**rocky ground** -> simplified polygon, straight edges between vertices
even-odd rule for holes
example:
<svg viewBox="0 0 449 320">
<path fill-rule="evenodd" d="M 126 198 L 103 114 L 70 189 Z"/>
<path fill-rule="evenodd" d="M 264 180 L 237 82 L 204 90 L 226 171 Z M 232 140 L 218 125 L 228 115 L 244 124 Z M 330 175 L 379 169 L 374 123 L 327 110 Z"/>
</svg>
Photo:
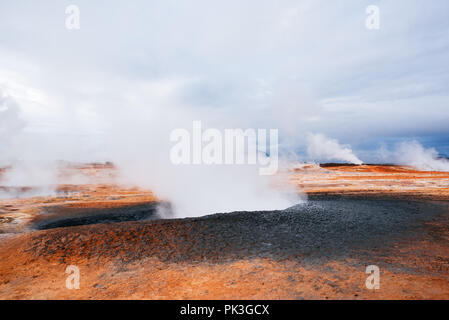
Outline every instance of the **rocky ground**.
<svg viewBox="0 0 449 320">
<path fill-rule="evenodd" d="M 424 172 L 405 167 L 389 166 L 333 166 L 301 165 L 291 171 L 290 180 L 308 194 L 309 202 L 281 211 L 220 213 L 198 218 L 180 219 L 160 219 L 159 203 L 151 192 L 115 185 L 103 177 L 113 175 L 113 167 L 96 165 L 76 168 L 94 179 L 83 184 L 60 185 L 54 197 L 33 197 L 0 200 L 0 299 L 7 299 L 449 299 L 449 174 L 442 172 Z M 365 285 L 367 265 L 377 265 L 380 270 L 380 290 L 368 290 Z M 80 288 L 71 290 L 66 288 L 66 269 L 71 264 L 80 269 Z"/>
</svg>

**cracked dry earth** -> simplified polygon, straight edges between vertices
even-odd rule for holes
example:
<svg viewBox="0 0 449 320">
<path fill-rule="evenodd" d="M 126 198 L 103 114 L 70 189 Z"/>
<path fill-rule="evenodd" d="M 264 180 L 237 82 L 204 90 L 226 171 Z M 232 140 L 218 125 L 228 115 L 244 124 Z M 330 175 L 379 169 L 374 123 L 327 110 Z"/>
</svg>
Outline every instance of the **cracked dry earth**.
<svg viewBox="0 0 449 320">
<path fill-rule="evenodd" d="M 90 177 L 89 183 L 61 185 L 53 197 L 8 198 L 0 200 L 0 299 L 449 299 L 449 174 L 442 172 L 424 172 L 405 167 L 387 166 L 330 166 L 304 165 L 291 171 L 289 182 L 299 186 L 308 196 L 308 202 L 280 211 L 218 213 L 198 218 L 176 219 L 165 216 L 161 219 L 158 199 L 149 191 L 121 187 L 102 177 L 111 175 L 114 169 L 108 166 L 90 165 L 75 169 Z M 370 290 L 365 287 L 367 265 L 377 265 L 380 269 L 380 290 Z M 65 269 L 70 265 L 77 265 L 80 271 L 80 289 L 67 290 Z"/>
</svg>

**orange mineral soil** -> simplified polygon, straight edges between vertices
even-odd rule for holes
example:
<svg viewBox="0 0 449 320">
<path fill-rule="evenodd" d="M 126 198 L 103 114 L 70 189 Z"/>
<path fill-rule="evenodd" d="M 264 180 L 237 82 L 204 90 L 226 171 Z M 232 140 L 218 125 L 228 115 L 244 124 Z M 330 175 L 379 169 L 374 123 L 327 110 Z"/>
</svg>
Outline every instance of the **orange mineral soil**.
<svg viewBox="0 0 449 320">
<path fill-rule="evenodd" d="M 400 196 L 413 198 L 430 199 L 449 200 L 449 172 L 425 171 L 420 171 L 411 167 L 387 165 L 358 165 L 360 166 L 330 164 L 321 166 L 313 164 L 296 166 L 291 180 L 309 195 L 319 194 L 370 195 Z"/>
<path fill-rule="evenodd" d="M 215 259 L 221 255 L 220 248 L 208 250 L 208 256 L 194 245 L 183 248 L 179 242 L 181 236 L 186 243 L 195 243 L 195 239 L 189 239 L 189 232 L 181 233 L 182 219 L 164 220 L 154 222 L 130 221 L 72 226 L 43 230 L 33 229 L 33 223 L 52 207 L 65 208 L 117 208 L 152 203 L 158 200 L 151 191 L 122 186 L 114 182 L 115 169 L 110 165 L 96 165 L 71 167 L 60 174 L 71 184 L 60 184 L 53 196 L 40 196 L 0 199 L 0 299 L 449 299 L 449 223 L 447 214 L 422 226 L 423 230 L 438 230 L 438 237 L 410 239 L 375 248 L 377 256 L 375 261 L 367 261 L 364 253 L 340 259 L 328 259 L 322 263 L 309 263 L 301 257 L 283 259 L 262 257 Z M 317 165 L 303 165 L 291 170 L 290 181 L 311 197 L 323 195 L 383 197 L 443 202 L 449 201 L 449 174 L 445 172 L 420 171 L 407 167 L 374 165 L 321 167 Z M 380 289 L 374 290 L 367 289 L 365 267 L 370 264 L 380 265 Z M 66 285 L 67 277 L 66 268 L 70 265 L 78 266 L 80 273 L 79 289 L 69 289 Z M 170 255 L 178 259 L 167 259 Z"/>
</svg>

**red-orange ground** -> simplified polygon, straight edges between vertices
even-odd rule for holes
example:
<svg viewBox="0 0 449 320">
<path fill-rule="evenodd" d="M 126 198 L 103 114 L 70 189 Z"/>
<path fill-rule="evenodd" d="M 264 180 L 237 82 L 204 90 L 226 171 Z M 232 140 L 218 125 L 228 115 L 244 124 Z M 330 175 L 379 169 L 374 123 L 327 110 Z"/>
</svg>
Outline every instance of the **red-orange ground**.
<svg viewBox="0 0 449 320">
<path fill-rule="evenodd" d="M 137 222 L 123 222 L 119 224 L 103 224 L 38 231 L 29 231 L 29 224 L 44 206 L 65 205 L 75 207 L 98 207 L 119 206 L 156 201 L 155 195 L 148 191 L 120 187 L 111 183 L 96 184 L 92 182 L 86 185 L 61 185 L 60 189 L 77 192 L 63 196 L 0 200 L 0 262 L 0 299 L 449 299 L 449 221 L 435 221 L 444 231 L 444 240 L 432 241 L 412 241 L 408 243 L 397 243 L 381 261 L 381 289 L 373 291 L 365 287 L 366 273 L 355 257 L 342 261 L 331 261 L 323 265 L 309 265 L 292 260 L 256 259 L 246 259 L 216 263 L 207 260 L 170 262 L 162 261 L 150 254 L 127 261 L 127 253 L 143 246 L 138 240 L 140 231 L 157 235 L 155 227 L 149 226 L 138 232 L 135 230 Z M 424 172 L 405 167 L 385 166 L 346 166 L 322 168 L 314 164 L 292 170 L 291 181 L 308 194 L 365 194 L 445 201 L 449 199 L 449 174 L 442 172 Z M 70 264 L 77 265 L 81 272 L 80 290 L 70 290 L 66 288 L 66 267 Z M 97 166 L 80 168 L 89 175 L 113 171 L 112 167 Z M 92 253 L 107 237 L 111 250 L 100 255 Z M 418 272 L 388 268 L 397 263 L 423 271 Z M 79 247 L 78 251 L 68 250 L 68 242 Z M 176 230 L 176 223 L 169 226 L 165 232 Z M 169 250 L 178 250 L 175 245 Z"/>
</svg>

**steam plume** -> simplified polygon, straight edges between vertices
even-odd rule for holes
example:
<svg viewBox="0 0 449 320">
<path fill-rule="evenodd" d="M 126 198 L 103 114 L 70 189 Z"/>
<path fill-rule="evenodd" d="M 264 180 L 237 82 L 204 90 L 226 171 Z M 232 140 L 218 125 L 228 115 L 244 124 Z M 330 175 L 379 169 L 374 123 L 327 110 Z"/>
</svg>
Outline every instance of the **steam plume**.
<svg viewBox="0 0 449 320">
<path fill-rule="evenodd" d="M 363 163 L 353 152 L 350 147 L 345 145 L 341 145 L 336 139 L 331 139 L 322 134 L 311 134 L 311 133 L 307 135 L 307 153 L 309 157 L 315 160 L 334 161 L 345 161 L 354 164 L 358 164 L 358 165 Z"/>
<path fill-rule="evenodd" d="M 415 141 L 407 141 L 399 144 L 396 149 L 394 153 L 394 159 L 396 163 L 405 165 L 409 165 L 421 170 L 449 171 L 449 160 L 440 157 L 438 152 L 433 148 L 424 148 L 419 142 Z"/>
</svg>

